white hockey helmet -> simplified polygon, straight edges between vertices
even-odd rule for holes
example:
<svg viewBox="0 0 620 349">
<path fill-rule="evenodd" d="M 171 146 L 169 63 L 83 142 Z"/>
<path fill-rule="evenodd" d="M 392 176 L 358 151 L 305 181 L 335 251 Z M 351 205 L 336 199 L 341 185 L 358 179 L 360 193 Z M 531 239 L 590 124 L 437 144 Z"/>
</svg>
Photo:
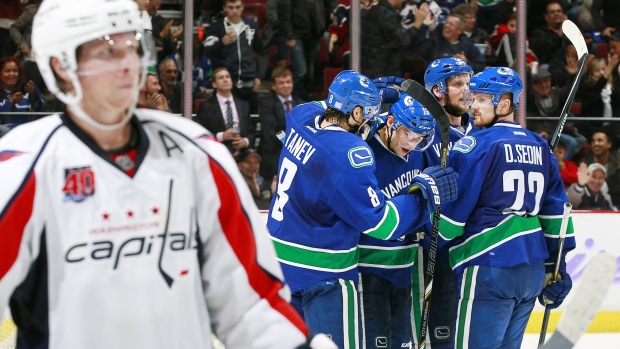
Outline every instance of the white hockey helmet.
<svg viewBox="0 0 620 349">
<path fill-rule="evenodd" d="M 96 127 L 109 130 L 118 128 L 127 122 L 131 116 L 133 109 L 129 110 L 129 114 L 122 122 L 112 125 L 104 125 L 95 121 L 85 113 L 79 105 L 83 95 L 81 86 L 78 79 L 76 52 L 79 46 L 96 39 L 110 35 L 131 32 L 136 32 L 136 38 L 142 41 L 142 73 L 140 86 L 144 84 L 148 62 L 151 58 L 153 52 L 148 52 L 142 38 L 144 37 L 142 21 L 137 4 L 131 0 L 44 0 L 33 20 L 32 35 L 32 46 L 38 67 L 49 90 L 57 96 L 64 103 L 71 106 L 77 116 Z M 75 95 L 67 94 L 59 89 L 58 82 L 51 65 L 50 61 L 52 57 L 56 57 L 69 77 L 75 89 Z M 137 88 L 136 99 L 139 92 Z"/>
</svg>

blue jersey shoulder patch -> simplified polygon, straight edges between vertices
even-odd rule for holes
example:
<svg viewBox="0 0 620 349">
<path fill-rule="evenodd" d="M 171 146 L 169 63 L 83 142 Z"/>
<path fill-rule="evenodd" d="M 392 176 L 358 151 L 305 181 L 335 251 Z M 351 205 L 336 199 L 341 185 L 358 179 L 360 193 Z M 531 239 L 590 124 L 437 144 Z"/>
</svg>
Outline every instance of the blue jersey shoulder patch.
<svg viewBox="0 0 620 349">
<path fill-rule="evenodd" d="M 467 153 L 471 151 L 475 146 L 476 145 L 476 141 L 474 137 L 468 136 L 464 136 L 466 137 L 461 138 L 458 142 L 454 144 L 452 150 L 458 151 L 463 153 Z"/>
<path fill-rule="evenodd" d="M 369 148 L 363 146 L 359 146 L 349 150 L 348 155 L 349 160 L 351 164 L 354 168 L 359 168 L 361 167 L 373 165 L 374 161 L 373 155 Z"/>
</svg>

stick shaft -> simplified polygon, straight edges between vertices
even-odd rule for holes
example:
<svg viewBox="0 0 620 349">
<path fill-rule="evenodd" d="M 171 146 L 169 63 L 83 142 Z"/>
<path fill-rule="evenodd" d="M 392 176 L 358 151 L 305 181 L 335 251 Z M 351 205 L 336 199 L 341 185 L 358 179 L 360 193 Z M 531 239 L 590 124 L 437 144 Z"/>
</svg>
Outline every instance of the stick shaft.
<svg viewBox="0 0 620 349">
<path fill-rule="evenodd" d="M 557 280 L 558 275 L 564 246 L 564 242 L 568 225 L 569 217 L 572 206 L 568 201 L 564 205 L 564 209 L 560 228 L 558 245 L 553 277 L 553 281 Z M 538 345 L 539 347 L 543 345 L 545 340 L 550 314 L 550 310 L 545 304 L 545 310 L 542 323 L 541 332 L 539 337 L 539 341 Z"/>
</svg>

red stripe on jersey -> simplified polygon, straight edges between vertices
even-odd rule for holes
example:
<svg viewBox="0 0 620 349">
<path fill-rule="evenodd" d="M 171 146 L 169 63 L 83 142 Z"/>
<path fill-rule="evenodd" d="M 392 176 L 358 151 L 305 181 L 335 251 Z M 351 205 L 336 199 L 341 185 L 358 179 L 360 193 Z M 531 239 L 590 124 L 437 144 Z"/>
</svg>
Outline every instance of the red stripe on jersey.
<svg viewBox="0 0 620 349">
<path fill-rule="evenodd" d="M 250 285 L 260 297 L 267 300 L 272 308 L 278 311 L 300 330 L 304 335 L 308 336 L 308 328 L 295 309 L 277 294 L 284 285 L 279 281 L 270 276 L 257 262 L 256 244 L 253 230 L 241 204 L 237 189 L 227 172 L 215 161 L 209 159 L 211 168 L 217 188 L 220 194 L 221 206 L 218 213 L 219 220 L 226 238 L 245 270 L 249 280 Z"/>
<path fill-rule="evenodd" d="M 11 268 L 18 256 L 24 229 L 32 214 L 33 208 L 36 182 L 34 172 L 31 172 L 21 190 L 17 194 L 9 203 L 0 219 L 0 257 L 0 279 L 2 279 Z"/>
</svg>

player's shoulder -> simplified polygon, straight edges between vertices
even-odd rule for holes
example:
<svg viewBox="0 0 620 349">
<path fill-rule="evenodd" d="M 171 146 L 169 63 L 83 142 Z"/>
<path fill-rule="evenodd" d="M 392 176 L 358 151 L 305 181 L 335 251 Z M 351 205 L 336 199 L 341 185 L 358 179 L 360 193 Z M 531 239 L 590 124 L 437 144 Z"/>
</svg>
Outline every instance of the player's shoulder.
<svg viewBox="0 0 620 349">
<path fill-rule="evenodd" d="M 0 151 L 7 149 L 13 149 L 30 152 L 42 147 L 52 134 L 56 132 L 63 124 L 60 114 L 53 114 L 43 118 L 17 126 L 0 139 Z"/>
<path fill-rule="evenodd" d="M 298 105 L 291 110 L 287 117 L 287 122 L 294 122 L 297 124 L 307 124 L 312 122 L 315 118 L 315 117 L 324 113 L 327 107 L 326 103 L 323 101 L 315 101 L 311 102 L 308 102 Z"/>
</svg>

